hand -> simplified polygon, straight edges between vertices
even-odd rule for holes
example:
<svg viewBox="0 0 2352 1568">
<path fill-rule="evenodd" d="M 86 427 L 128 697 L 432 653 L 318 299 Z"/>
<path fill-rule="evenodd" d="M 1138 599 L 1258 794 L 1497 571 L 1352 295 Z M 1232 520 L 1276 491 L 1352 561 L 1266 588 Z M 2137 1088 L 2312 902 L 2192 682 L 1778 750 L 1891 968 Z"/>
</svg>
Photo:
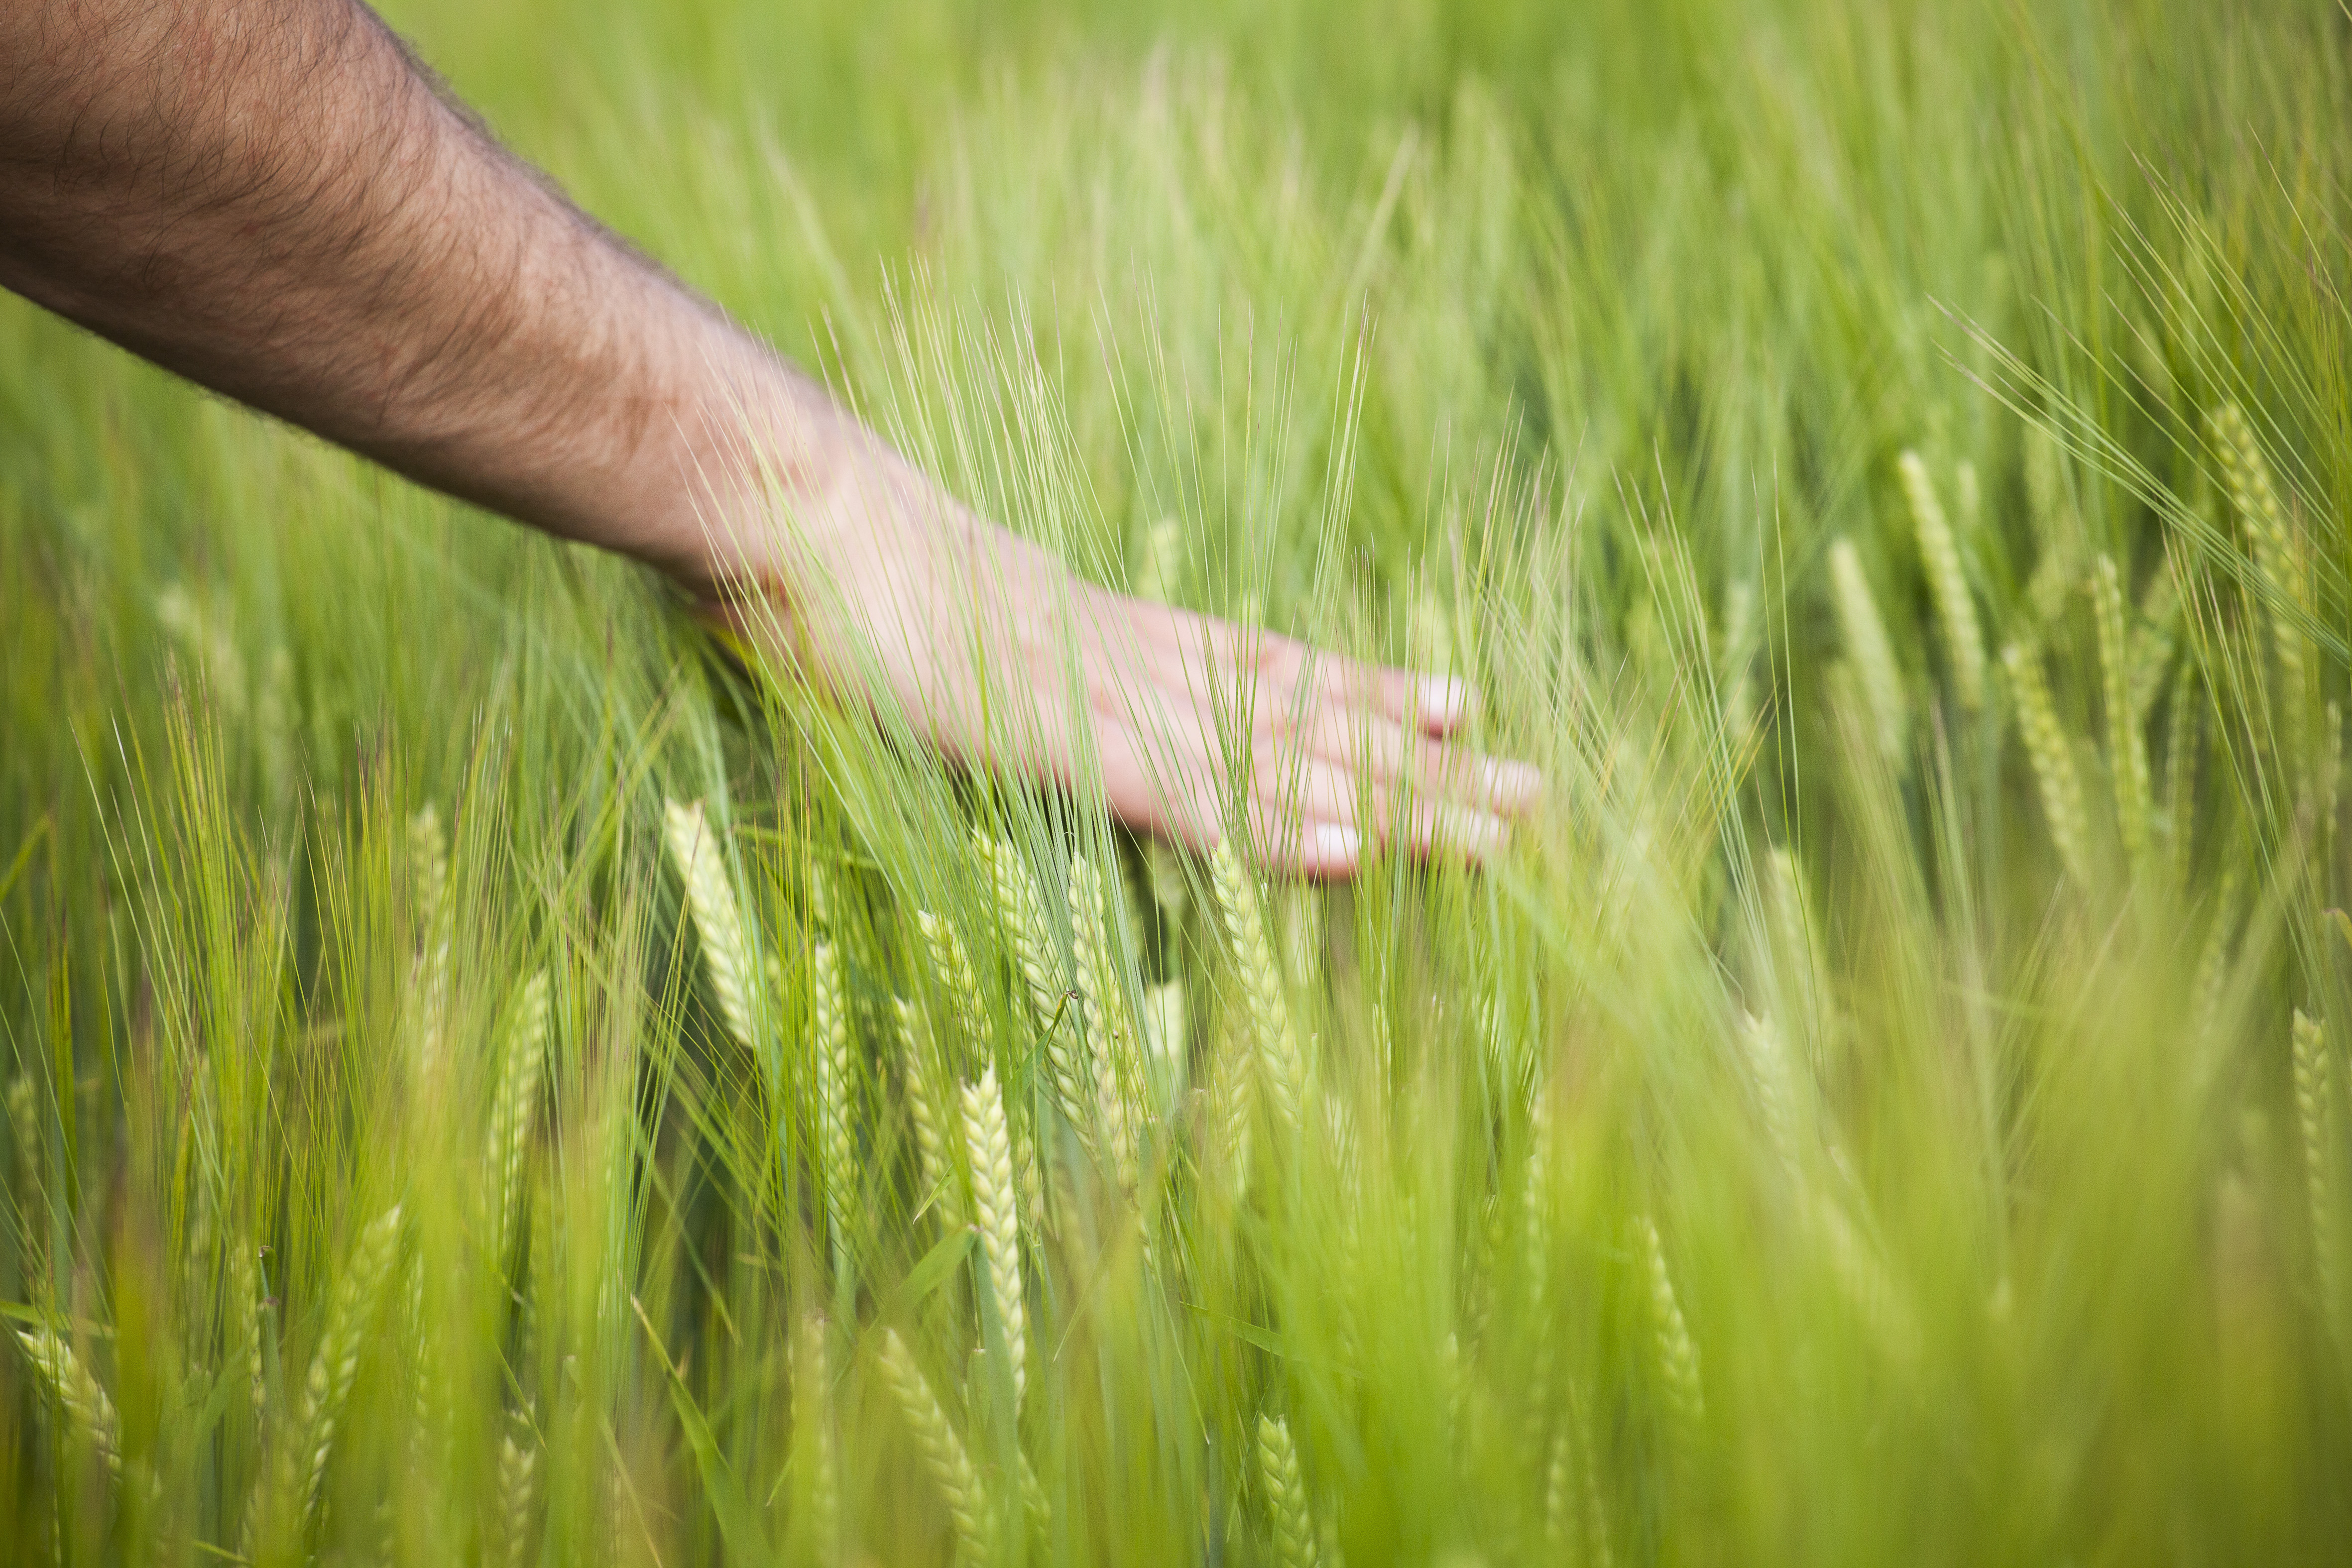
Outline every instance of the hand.
<svg viewBox="0 0 2352 1568">
<path fill-rule="evenodd" d="M 790 656 L 843 694 L 895 703 L 942 754 L 991 771 L 1087 788 L 1098 768 L 1106 805 L 1121 822 L 1199 849 L 1217 842 L 1233 811 L 1268 865 L 1316 878 L 1351 875 L 1370 846 L 1396 841 L 1412 852 L 1482 858 L 1497 851 L 1541 787 L 1535 768 L 1478 755 L 1447 738 L 1470 716 L 1473 696 L 1461 682 L 1360 664 L 1260 631 L 1126 597 L 1079 580 L 1045 550 L 974 517 L 877 441 L 843 422 L 819 470 L 835 477 L 811 496 L 784 497 L 791 530 L 762 547 L 757 523 L 738 528 L 735 554 L 752 562 L 751 590 L 722 596 L 725 616 L 755 644 Z M 793 428 L 810 429 L 804 406 Z"/>
</svg>

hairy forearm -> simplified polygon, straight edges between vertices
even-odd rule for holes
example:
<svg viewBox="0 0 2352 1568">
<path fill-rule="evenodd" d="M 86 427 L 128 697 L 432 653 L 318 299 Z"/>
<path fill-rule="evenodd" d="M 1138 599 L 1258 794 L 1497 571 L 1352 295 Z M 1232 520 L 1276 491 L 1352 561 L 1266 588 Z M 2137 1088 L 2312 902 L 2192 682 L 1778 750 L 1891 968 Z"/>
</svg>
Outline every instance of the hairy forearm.
<svg viewBox="0 0 2352 1568">
<path fill-rule="evenodd" d="M 441 97 L 394 36 L 354 0 L 55 0 L 0 7 L 0 282 L 150 359 L 444 489 L 559 533 L 631 552 L 702 588 L 740 566 L 707 531 L 751 475 L 742 431 L 751 411 L 769 460 L 816 486 L 856 434 L 820 394 L 707 305 L 587 219 Z"/>
</svg>

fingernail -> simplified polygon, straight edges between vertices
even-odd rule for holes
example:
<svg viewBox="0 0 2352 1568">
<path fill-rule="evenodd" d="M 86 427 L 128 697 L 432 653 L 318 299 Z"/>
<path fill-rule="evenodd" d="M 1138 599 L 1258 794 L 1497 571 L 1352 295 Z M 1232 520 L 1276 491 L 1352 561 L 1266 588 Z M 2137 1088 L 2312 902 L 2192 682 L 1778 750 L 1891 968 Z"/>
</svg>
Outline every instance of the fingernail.
<svg viewBox="0 0 2352 1568">
<path fill-rule="evenodd" d="M 1452 723 L 1459 717 L 1468 700 L 1468 689 L 1465 683 L 1458 678 L 1447 676 L 1429 676 L 1421 681 L 1418 706 L 1423 718 L 1429 722 Z"/>
<path fill-rule="evenodd" d="M 1307 834 L 1307 858 L 1316 862 L 1353 862 L 1360 850 L 1360 834 L 1355 828 L 1336 823 L 1318 823 Z"/>
</svg>

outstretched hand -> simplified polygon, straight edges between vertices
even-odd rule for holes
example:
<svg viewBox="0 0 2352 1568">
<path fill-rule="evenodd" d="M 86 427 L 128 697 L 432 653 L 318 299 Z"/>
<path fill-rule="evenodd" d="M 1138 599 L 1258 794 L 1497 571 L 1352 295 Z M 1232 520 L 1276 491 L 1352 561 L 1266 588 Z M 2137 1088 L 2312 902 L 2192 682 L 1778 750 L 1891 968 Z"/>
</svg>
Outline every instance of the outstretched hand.
<svg viewBox="0 0 2352 1568">
<path fill-rule="evenodd" d="M 1079 580 L 1048 551 L 973 516 L 880 443 L 842 419 L 817 469 L 831 481 L 785 503 L 793 522 L 772 534 L 744 522 L 732 532 L 737 589 L 723 599 L 727 618 L 755 643 L 789 655 L 844 694 L 895 704 L 941 753 L 977 768 L 1087 789 L 1098 778 L 1106 807 L 1124 824 L 1192 847 L 1207 848 L 1237 825 L 1270 867 L 1322 879 L 1351 875 L 1370 849 L 1391 844 L 1417 854 L 1483 858 L 1500 848 L 1541 787 L 1532 767 L 1480 755 L 1453 738 L 1474 712 L 1475 695 L 1461 681 L 1360 664 L 1255 629 L 1128 597 Z"/>
</svg>

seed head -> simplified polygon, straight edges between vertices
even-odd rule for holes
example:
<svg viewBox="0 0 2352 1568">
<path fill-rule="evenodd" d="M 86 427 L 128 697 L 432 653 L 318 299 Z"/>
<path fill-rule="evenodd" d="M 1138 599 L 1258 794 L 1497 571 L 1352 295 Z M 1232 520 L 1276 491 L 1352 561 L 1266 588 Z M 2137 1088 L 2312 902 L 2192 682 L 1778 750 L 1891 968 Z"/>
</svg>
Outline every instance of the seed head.
<svg viewBox="0 0 2352 1568">
<path fill-rule="evenodd" d="M 2002 663 L 2008 676 L 2019 728 L 2037 785 L 2050 834 L 2066 873 L 2084 889 L 2091 885 L 2087 832 L 2081 788 L 2070 741 L 2059 723 L 2037 652 L 2013 643 L 2003 649 Z"/>
<path fill-rule="evenodd" d="M 1972 713 L 1982 706 L 1986 664 L 1985 649 L 1958 545 L 1926 465 L 1916 452 L 1905 451 L 1898 463 L 1899 477 L 1937 611 L 1956 693 L 1963 708 Z"/>
<path fill-rule="evenodd" d="M 1213 880 L 1252 1036 L 1258 1051 L 1264 1088 L 1285 1130 L 1295 1132 L 1300 1124 L 1299 1105 L 1304 1076 L 1303 1062 L 1292 1027 L 1280 969 L 1266 935 L 1256 890 L 1228 838 L 1218 845 L 1212 857 Z"/>
<path fill-rule="evenodd" d="M 989 1286 L 1002 1328 L 1017 1405 L 1025 1386 L 1025 1305 L 1020 1258 L 1020 1225 L 1013 1146 L 1002 1096 L 992 1064 L 977 1083 L 963 1086 L 962 1102 L 974 1204 L 974 1222 L 980 1236 Z"/>
<path fill-rule="evenodd" d="M 1850 540 L 1840 538 L 1832 548 L 1831 561 L 1835 605 L 1846 652 L 1859 676 L 1876 745 L 1883 758 L 1892 766 L 1901 762 L 1907 726 L 1906 707 L 1900 674 L 1885 625 L 1855 549 Z"/>
<path fill-rule="evenodd" d="M 708 826 L 700 801 L 687 805 L 666 800 L 666 835 L 672 858 L 678 871 L 724 1022 L 740 1044 L 752 1050 L 755 1040 L 752 988 L 757 979 L 752 952 L 721 848 Z"/>
</svg>

